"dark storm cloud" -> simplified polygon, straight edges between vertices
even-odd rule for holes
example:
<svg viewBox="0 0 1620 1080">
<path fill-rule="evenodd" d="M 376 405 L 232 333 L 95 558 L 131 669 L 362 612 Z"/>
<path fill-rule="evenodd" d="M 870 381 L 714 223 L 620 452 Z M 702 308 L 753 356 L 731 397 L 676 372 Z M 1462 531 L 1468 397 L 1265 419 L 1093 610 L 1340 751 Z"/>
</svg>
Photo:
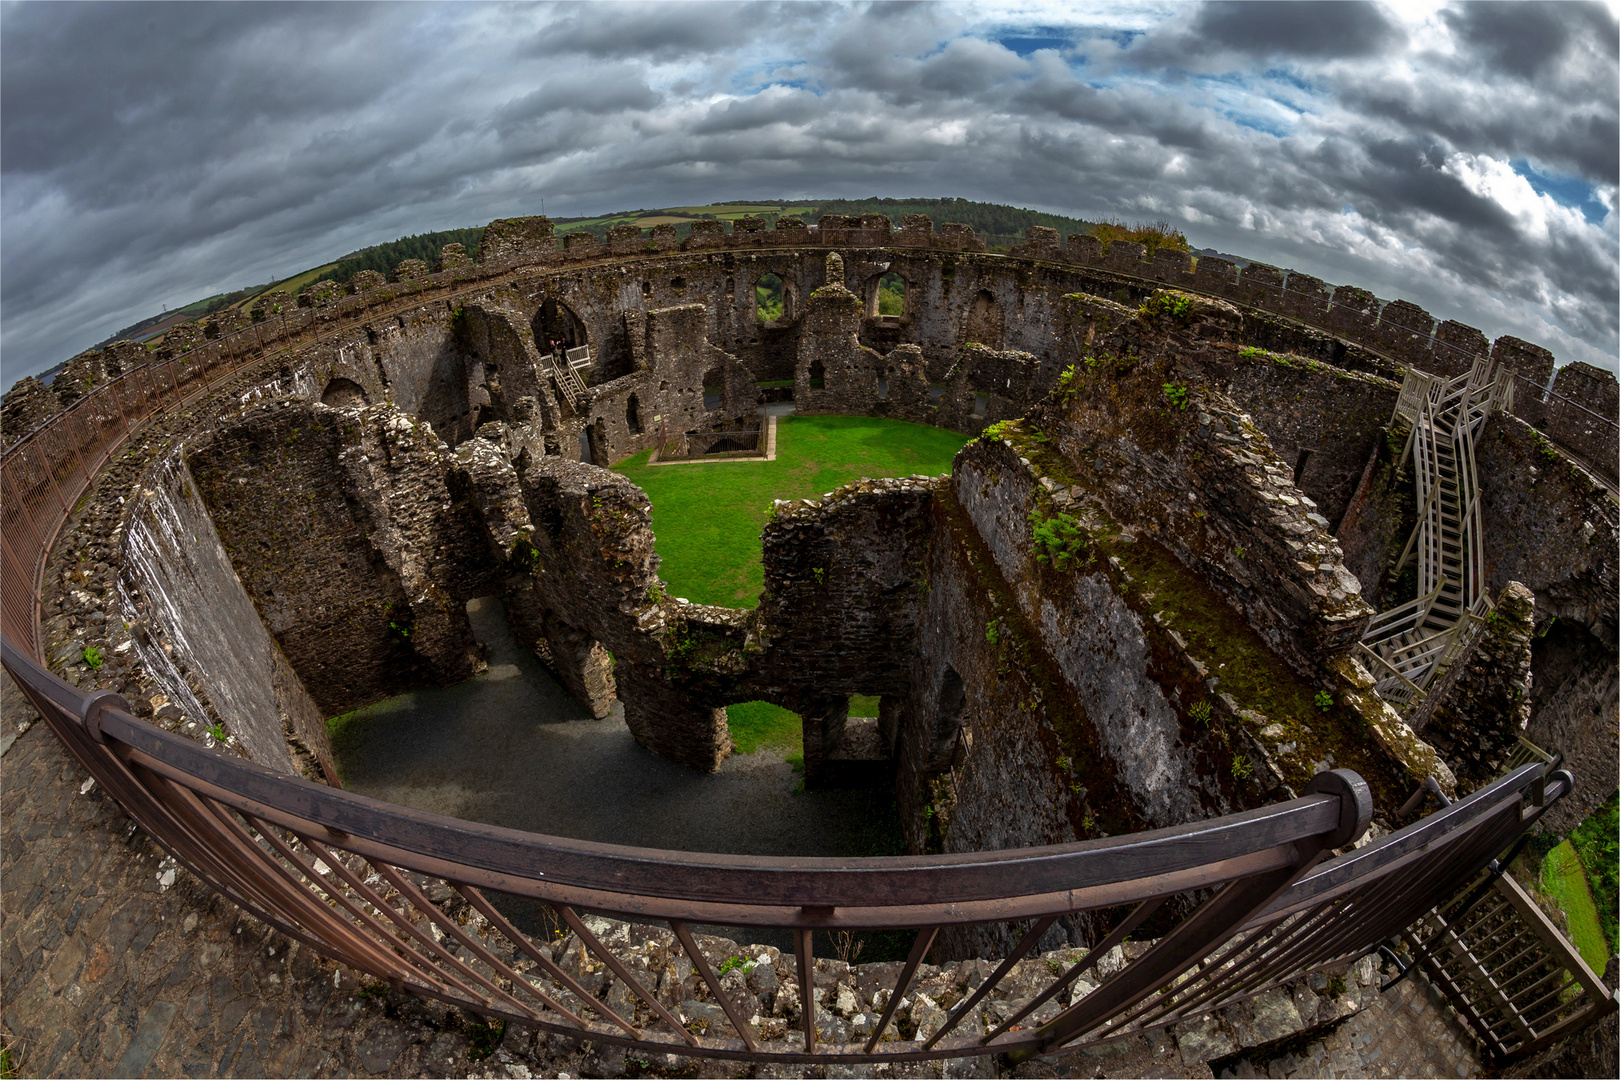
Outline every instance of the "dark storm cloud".
<svg viewBox="0 0 1620 1080">
<path fill-rule="evenodd" d="M 1614 20 L 1606 9 L 1571 5 L 1499 10 L 1463 5 L 1422 20 L 1370 5 L 1221 4 L 1075 13 L 1062 6 L 1015 12 L 966 5 L 824 4 L 508 6 L 464 5 L 0 5 L 0 249 L 5 381 L 52 364 L 158 307 L 298 271 L 372 242 L 539 210 L 568 216 L 741 197 L 959 195 L 1086 215 L 1171 220 L 1204 244 L 1416 300 L 1440 315 L 1541 341 L 1563 358 L 1608 363 L 1618 339 L 1615 203 L 1620 151 Z M 1555 177 L 1561 203 L 1530 190 L 1524 168 Z"/>
<path fill-rule="evenodd" d="M 1388 45 L 1397 33 L 1374 4 L 1339 0 L 1290 3 L 1240 0 L 1203 4 L 1187 33 L 1193 41 L 1234 51 L 1262 56 L 1279 54 L 1306 57 L 1348 57 L 1368 55 Z"/>
<path fill-rule="evenodd" d="M 1608 13 L 1596 5 L 1531 2 L 1499 2 L 1495 0 L 1477 0 L 1442 12 L 1442 16 L 1465 45 L 1493 69 L 1530 80 L 1548 70 L 1562 55 L 1574 36 L 1590 34 L 1596 42 L 1605 45 L 1610 56 L 1615 55 L 1615 26 Z"/>
<path fill-rule="evenodd" d="M 557 20 L 532 36 L 526 51 L 540 58 L 575 53 L 601 58 L 659 61 L 684 60 L 734 48 L 736 31 L 773 23 L 777 15 L 776 4 L 686 3 L 587 4 L 572 6 Z"/>
</svg>

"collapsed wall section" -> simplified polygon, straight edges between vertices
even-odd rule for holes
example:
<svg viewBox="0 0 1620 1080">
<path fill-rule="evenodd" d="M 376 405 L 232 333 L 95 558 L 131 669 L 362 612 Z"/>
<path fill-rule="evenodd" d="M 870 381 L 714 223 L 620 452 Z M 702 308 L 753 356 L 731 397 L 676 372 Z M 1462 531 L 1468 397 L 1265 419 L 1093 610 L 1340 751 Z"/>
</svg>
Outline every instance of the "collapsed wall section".
<svg viewBox="0 0 1620 1080">
<path fill-rule="evenodd" d="M 387 405 L 341 409 L 284 400 L 253 408 L 191 447 L 188 456 L 202 500 L 210 509 L 219 537 L 259 614 L 313 697 L 327 714 L 343 712 L 421 685 L 454 683 L 475 673 L 483 662 L 464 612 L 465 601 L 492 590 L 484 547 L 472 523 L 458 510 L 445 482 L 448 450 L 425 422 L 415 421 Z"/>
</svg>

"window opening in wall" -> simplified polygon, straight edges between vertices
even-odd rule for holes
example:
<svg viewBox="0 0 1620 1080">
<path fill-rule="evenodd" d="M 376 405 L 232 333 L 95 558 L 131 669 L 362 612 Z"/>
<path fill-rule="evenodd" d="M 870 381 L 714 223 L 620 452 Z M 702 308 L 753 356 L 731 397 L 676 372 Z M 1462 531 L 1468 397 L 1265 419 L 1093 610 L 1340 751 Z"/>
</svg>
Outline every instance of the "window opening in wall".
<svg viewBox="0 0 1620 1080">
<path fill-rule="evenodd" d="M 711 411 L 721 409 L 723 402 L 723 396 L 721 387 L 706 385 L 703 389 L 704 408 Z"/>
<path fill-rule="evenodd" d="M 883 275 L 879 280 L 877 294 L 877 314 L 881 316 L 899 317 L 905 315 L 907 285 L 906 280 L 899 274 L 892 271 Z"/>
<path fill-rule="evenodd" d="M 963 335 L 963 340 L 998 348 L 1002 342 L 1003 330 L 1000 309 L 992 294 L 987 290 L 979 290 L 970 305 Z"/>
<path fill-rule="evenodd" d="M 703 403 L 706 410 L 716 410 L 723 407 L 724 393 L 724 377 L 721 370 L 717 366 L 705 372 L 703 379 Z"/>
<path fill-rule="evenodd" d="M 975 393 L 974 398 L 974 405 L 973 416 L 977 418 L 981 418 L 987 415 L 988 403 L 989 399 L 987 394 L 981 393 Z"/>
<path fill-rule="evenodd" d="M 1293 482 L 1296 487 L 1298 486 L 1307 464 L 1312 454 L 1312 450 L 1303 448 L 1299 450 L 1293 475 Z"/>
<path fill-rule="evenodd" d="M 579 460 L 588 463 L 593 463 L 593 458 L 591 446 L 591 436 L 588 428 L 582 429 L 579 435 Z"/>
<path fill-rule="evenodd" d="M 886 377 L 880 376 L 877 381 L 877 395 L 879 399 L 886 399 L 888 396 L 888 381 Z"/>
<path fill-rule="evenodd" d="M 652 288 L 650 281 L 642 281 L 641 287 L 644 298 L 651 296 Z"/>
<path fill-rule="evenodd" d="M 676 276 L 671 279 L 670 283 L 670 287 L 677 291 L 684 290 L 686 283 L 684 277 Z"/>
<path fill-rule="evenodd" d="M 639 415 L 639 403 L 636 395 L 631 393 L 626 404 L 626 424 L 629 431 L 633 434 L 638 434 L 642 432 L 642 427 Z"/>
<path fill-rule="evenodd" d="M 929 388 L 929 402 L 931 406 L 937 406 L 941 400 L 945 392 L 946 388 L 943 384 L 931 384 Z"/>
<path fill-rule="evenodd" d="M 825 368 L 820 358 L 813 359 L 808 371 L 808 378 L 811 389 L 823 389 L 825 385 Z"/>
<path fill-rule="evenodd" d="M 756 309 L 759 320 L 766 323 L 776 322 L 786 314 L 785 305 L 784 283 L 780 276 L 773 273 L 767 273 L 754 282 Z"/>
</svg>

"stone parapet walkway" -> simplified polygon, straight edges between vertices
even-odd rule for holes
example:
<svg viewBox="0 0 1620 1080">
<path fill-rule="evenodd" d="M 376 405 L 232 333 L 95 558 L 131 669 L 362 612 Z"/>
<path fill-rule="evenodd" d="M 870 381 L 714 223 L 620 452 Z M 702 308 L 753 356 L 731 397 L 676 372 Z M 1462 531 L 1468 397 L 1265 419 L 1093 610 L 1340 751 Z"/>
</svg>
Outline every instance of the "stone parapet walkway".
<svg viewBox="0 0 1620 1080">
<path fill-rule="evenodd" d="M 737 1062 L 645 1061 L 614 1048 L 513 1028 L 502 1037 L 455 1009 L 396 994 L 284 938 L 214 895 L 167 859 L 89 779 L 45 725 L 35 722 L 6 678 L 0 695 L 6 739 L 0 769 L 0 1024 L 18 1076 L 737 1076 Z M 1290 1076 L 1478 1076 L 1483 1071 L 1466 1033 L 1425 983 L 1409 982 L 1391 995 L 1376 995 L 1377 971 L 1367 962 L 1348 974 L 1362 1009 L 1298 1048 L 1240 1055 L 1231 1040 L 1261 1021 L 1261 1006 L 1249 1002 L 1190 1031 L 1155 1035 L 1019 1067 L 1017 1076 L 1213 1076 Z M 977 1058 L 944 1066 L 876 1067 L 871 1076 L 994 1076 L 997 1062 Z M 834 1076 L 850 1069 L 759 1066 L 741 1072 L 752 1076 Z"/>
</svg>

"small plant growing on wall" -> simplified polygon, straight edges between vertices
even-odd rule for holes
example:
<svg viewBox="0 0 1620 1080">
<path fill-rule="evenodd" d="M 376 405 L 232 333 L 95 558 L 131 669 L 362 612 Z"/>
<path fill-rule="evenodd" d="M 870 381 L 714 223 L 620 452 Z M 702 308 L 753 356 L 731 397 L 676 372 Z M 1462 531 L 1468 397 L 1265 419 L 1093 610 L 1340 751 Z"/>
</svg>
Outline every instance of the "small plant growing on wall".
<svg viewBox="0 0 1620 1080">
<path fill-rule="evenodd" d="M 1173 406 L 1180 410 L 1185 410 L 1187 406 L 1188 388 L 1185 384 L 1167 382 L 1161 385 L 1166 397 Z"/>
<path fill-rule="evenodd" d="M 1231 774 L 1236 779 L 1241 780 L 1251 775 L 1253 771 L 1253 766 L 1247 758 L 1240 756 L 1236 756 L 1233 760 L 1231 768 Z"/>
<path fill-rule="evenodd" d="M 99 670 L 104 661 L 103 653 L 100 649 L 94 646 L 88 646 L 83 649 L 82 654 L 83 661 L 93 670 Z"/>
<path fill-rule="evenodd" d="M 1189 716 L 1202 726 L 1208 726 L 1212 711 L 1211 706 L 1208 701 L 1200 701 L 1193 704 L 1189 709 Z"/>
<path fill-rule="evenodd" d="M 1333 708 L 1334 700 L 1332 694 L 1325 690 L 1319 691 L 1314 695 L 1314 702 L 1317 708 L 1324 713 L 1329 711 Z"/>
<path fill-rule="evenodd" d="M 1070 572 L 1089 562 L 1091 554 L 1085 531 L 1076 519 L 1069 515 L 1060 513 L 1050 517 L 1042 516 L 1038 509 L 1030 511 L 1029 520 L 1032 527 L 1032 541 L 1037 550 L 1036 560 L 1060 572 Z"/>
<path fill-rule="evenodd" d="M 1194 303 L 1191 297 L 1177 293 L 1163 293 L 1144 302 L 1139 310 L 1145 315 L 1166 314 L 1178 319 L 1185 319 L 1191 315 Z"/>
<path fill-rule="evenodd" d="M 997 622 L 992 620 L 986 625 L 986 641 L 993 645 L 998 643 L 1000 638 L 1000 631 Z"/>
</svg>

